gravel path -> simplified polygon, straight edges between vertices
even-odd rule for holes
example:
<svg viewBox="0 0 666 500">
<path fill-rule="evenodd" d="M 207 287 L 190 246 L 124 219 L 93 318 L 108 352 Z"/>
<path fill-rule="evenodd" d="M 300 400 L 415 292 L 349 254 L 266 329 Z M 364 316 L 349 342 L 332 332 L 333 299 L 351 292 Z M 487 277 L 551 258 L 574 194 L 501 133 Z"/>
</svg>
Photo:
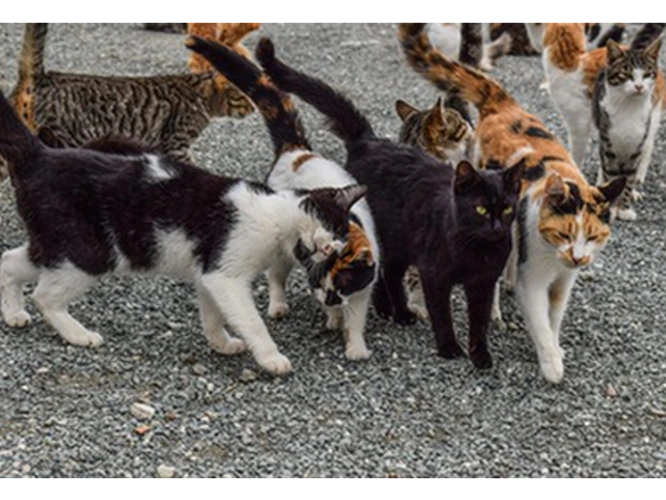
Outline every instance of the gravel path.
<svg viewBox="0 0 666 500">
<path fill-rule="evenodd" d="M 553 387 L 540 378 L 534 350 L 512 296 L 502 300 L 508 331 L 493 331 L 490 342 L 495 364 L 491 372 L 476 372 L 468 360 L 445 361 L 436 356 L 433 336 L 425 325 L 402 329 L 370 314 L 366 339 L 374 356 L 364 364 L 345 361 L 342 339 L 322 331 L 323 315 L 307 295 L 301 275 L 291 279 L 292 316 L 281 322 L 267 320 L 270 331 L 296 369 L 290 377 L 275 379 L 260 373 L 248 353 L 228 359 L 211 352 L 202 336 L 192 286 L 164 279 L 106 279 L 71 308 L 77 318 L 105 335 L 106 342 L 97 352 L 65 345 L 28 303 L 36 323 L 21 332 L 0 324 L 0 476 L 158 476 L 224 476 L 663 476 L 666 465 L 666 295 L 661 279 L 666 272 L 664 230 L 666 129 L 661 129 L 637 222 L 616 224 L 613 240 L 596 265 L 594 279 L 577 283 L 563 327 L 563 347 L 567 350 L 565 382 Z M 378 133 L 395 138 L 400 123 L 392 108 L 398 97 L 429 107 L 437 93 L 406 66 L 396 44 L 394 25 L 265 25 L 260 32 L 273 38 L 283 58 L 345 90 L 369 117 Z M 187 56 L 180 36 L 146 32 L 135 25 L 56 25 L 48 41 L 47 67 L 54 70 L 116 74 L 151 74 L 184 70 Z M 194 149 L 198 164 L 222 172 L 260 180 L 273 159 L 267 133 L 258 115 L 242 121 L 220 120 L 209 127 Z M 495 76 L 564 139 L 564 127 L 546 95 L 537 88 L 543 77 L 539 58 L 504 58 Z M 23 32 L 20 25 L 0 25 L 0 85 L 6 93 L 15 80 L 15 63 Z M 16 246 L 24 240 L 8 182 L 0 187 L 0 251 Z M 345 156 L 338 140 L 322 130 L 320 117 L 301 105 L 316 149 L 343 163 Z M 454 302 L 456 327 L 463 336 L 466 328 L 465 306 L 459 294 Z M 256 286 L 256 299 L 265 317 L 268 296 L 263 279 Z M 596 176 L 596 152 L 585 169 L 589 179 Z M 145 408 L 131 406 L 142 401 L 156 410 L 151 419 Z M 258 38 L 253 34 L 247 44 L 253 48 Z"/>
</svg>

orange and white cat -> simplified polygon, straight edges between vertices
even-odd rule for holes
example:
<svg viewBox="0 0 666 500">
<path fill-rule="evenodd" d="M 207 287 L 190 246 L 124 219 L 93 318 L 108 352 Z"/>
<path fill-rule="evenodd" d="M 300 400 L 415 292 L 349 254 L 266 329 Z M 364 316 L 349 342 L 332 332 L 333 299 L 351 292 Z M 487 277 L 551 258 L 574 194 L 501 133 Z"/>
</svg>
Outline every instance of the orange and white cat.
<svg viewBox="0 0 666 500">
<path fill-rule="evenodd" d="M 509 165 L 522 157 L 526 163 L 517 223 L 514 256 L 507 269 L 507 282 L 514 284 L 529 333 L 535 345 L 542 373 L 547 380 L 554 383 L 561 382 L 564 373 L 563 354 L 559 339 L 562 322 L 572 288 L 581 269 L 592 262 L 609 238 L 610 206 L 624 189 L 625 179 L 619 179 L 598 187 L 590 186 L 565 148 L 537 117 L 525 111 L 515 99 L 497 83 L 482 73 L 459 64 L 432 47 L 420 24 L 402 24 L 399 33 L 403 49 L 411 66 L 420 74 L 440 88 L 446 90 L 454 89 L 478 108 L 479 116 L 476 132 L 481 149 L 481 164 L 487 168 Z"/>
</svg>

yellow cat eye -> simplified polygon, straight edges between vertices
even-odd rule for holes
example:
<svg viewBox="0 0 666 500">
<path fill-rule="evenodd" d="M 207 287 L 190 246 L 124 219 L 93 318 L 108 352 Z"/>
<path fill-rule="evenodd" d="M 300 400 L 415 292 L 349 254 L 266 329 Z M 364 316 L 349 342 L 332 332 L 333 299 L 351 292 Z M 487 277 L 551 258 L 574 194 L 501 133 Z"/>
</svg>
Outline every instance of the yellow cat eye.
<svg viewBox="0 0 666 500">
<path fill-rule="evenodd" d="M 509 207 L 511 206 L 507 207 L 503 210 L 503 214 L 508 215 L 512 213 L 513 213 L 513 207 Z"/>
<path fill-rule="evenodd" d="M 479 215 L 485 216 L 488 212 L 488 210 L 483 206 L 478 206 L 477 205 L 476 210 Z"/>
</svg>

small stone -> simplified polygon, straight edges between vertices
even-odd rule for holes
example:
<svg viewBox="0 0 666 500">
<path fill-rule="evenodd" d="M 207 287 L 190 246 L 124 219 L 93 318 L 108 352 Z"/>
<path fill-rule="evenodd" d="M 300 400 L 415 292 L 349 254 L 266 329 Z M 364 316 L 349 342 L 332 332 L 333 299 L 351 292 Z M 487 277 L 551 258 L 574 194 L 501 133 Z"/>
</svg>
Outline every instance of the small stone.
<svg viewBox="0 0 666 500">
<path fill-rule="evenodd" d="M 207 372 L 207 368 L 203 364 L 199 363 L 192 365 L 192 371 L 196 374 L 201 376 L 203 375 Z"/>
<path fill-rule="evenodd" d="M 171 411 L 167 413 L 166 418 L 169 421 L 174 421 L 177 417 L 177 416 L 174 411 Z"/>
<path fill-rule="evenodd" d="M 50 368 L 48 367 L 41 367 L 36 370 L 37 375 L 38 374 L 44 374 L 49 372 L 50 370 Z"/>
<path fill-rule="evenodd" d="M 651 408 L 649 411 L 650 414 L 654 416 L 661 417 L 666 417 L 666 411 L 659 409 L 655 408 Z"/>
<path fill-rule="evenodd" d="M 160 464 L 157 469 L 157 473 L 158 477 L 163 478 L 173 478 L 175 474 L 176 470 L 175 467 L 166 465 L 164 464 Z"/>
<path fill-rule="evenodd" d="M 183 325 L 180 323 L 174 322 L 170 322 L 170 321 L 166 323 L 170 330 L 179 330 L 183 328 Z"/>
<path fill-rule="evenodd" d="M 610 385 L 607 385 L 605 392 L 606 396 L 610 398 L 616 397 L 618 394 L 617 390 L 613 386 L 609 384 Z"/>
<path fill-rule="evenodd" d="M 230 479 L 237 477 L 234 474 L 230 473 L 224 473 L 221 478 Z"/>
<path fill-rule="evenodd" d="M 139 435 L 144 435 L 152 428 L 148 425 L 138 425 L 134 430 L 135 433 Z"/>
<path fill-rule="evenodd" d="M 240 376 L 240 380 L 243 382 L 247 383 L 255 381 L 258 379 L 258 374 L 252 370 L 250 369 L 243 369 L 243 370 Z"/>
<path fill-rule="evenodd" d="M 131 407 L 130 406 L 130 411 L 135 418 L 142 420 L 150 420 L 154 415 L 156 410 L 149 405 L 141 403 L 133 403 Z"/>
</svg>

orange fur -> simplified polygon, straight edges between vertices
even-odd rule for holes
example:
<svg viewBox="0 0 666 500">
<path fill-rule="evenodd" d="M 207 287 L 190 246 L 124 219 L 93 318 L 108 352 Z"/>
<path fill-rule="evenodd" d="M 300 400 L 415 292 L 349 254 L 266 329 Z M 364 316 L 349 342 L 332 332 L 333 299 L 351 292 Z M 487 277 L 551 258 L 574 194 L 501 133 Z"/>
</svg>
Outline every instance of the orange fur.
<svg viewBox="0 0 666 500">
<path fill-rule="evenodd" d="M 361 260 L 365 260 L 367 264 L 372 265 L 374 262 L 374 258 L 371 244 L 364 231 L 361 227 L 354 223 L 350 222 L 349 230 L 347 239 L 347 243 L 340 256 L 336 261 L 330 272 L 331 278 L 354 262 Z"/>
</svg>

